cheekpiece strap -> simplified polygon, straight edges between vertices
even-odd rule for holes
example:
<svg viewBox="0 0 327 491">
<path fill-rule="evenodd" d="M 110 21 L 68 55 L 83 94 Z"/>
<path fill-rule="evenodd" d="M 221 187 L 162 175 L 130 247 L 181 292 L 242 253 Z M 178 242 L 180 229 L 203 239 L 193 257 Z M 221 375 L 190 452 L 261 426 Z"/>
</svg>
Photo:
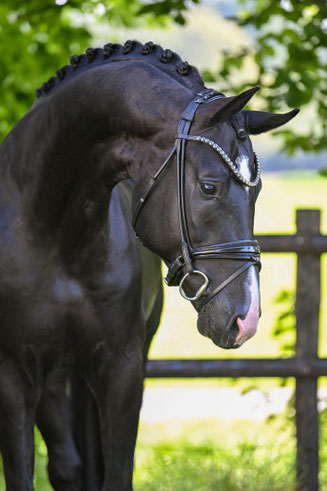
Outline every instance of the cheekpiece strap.
<svg viewBox="0 0 327 491">
<path fill-rule="evenodd" d="M 224 98 L 224 94 L 217 92 L 213 89 L 205 89 L 198 92 L 196 95 L 188 105 L 184 112 L 182 113 L 178 128 L 177 134 L 189 135 L 188 134 L 191 124 L 194 119 L 195 113 L 200 104 L 210 102 L 215 99 Z M 160 168 L 153 177 L 152 176 L 146 185 L 137 203 L 133 213 L 132 222 L 133 228 L 135 229 L 137 220 L 144 205 L 154 188 L 158 178 L 172 158 L 175 153 L 179 154 L 180 151 L 185 151 L 185 141 L 181 146 L 179 138 L 166 159 Z"/>
<path fill-rule="evenodd" d="M 181 119 L 178 128 L 179 130 L 183 120 L 192 123 L 194 120 L 196 111 L 200 105 L 206 103 L 211 102 L 216 99 L 225 98 L 225 94 L 219 93 L 213 89 L 204 89 L 203 91 L 199 91 L 196 95 L 190 102 L 186 108 L 181 115 Z M 188 134 L 189 128 L 182 128 L 185 130 L 180 133 Z"/>
<path fill-rule="evenodd" d="M 186 138 L 189 133 L 191 125 L 194 120 L 195 114 L 200 105 L 210 101 L 213 96 L 219 97 L 224 97 L 223 95 L 218 93 L 213 89 L 204 89 L 196 94 L 181 115 L 181 118 L 178 124 L 177 135 L 182 135 L 182 138 L 176 138 L 176 144 L 177 153 L 176 157 L 177 161 L 177 179 L 178 201 L 178 208 L 182 253 L 187 272 L 191 273 L 193 269 L 191 257 L 191 252 L 192 248 L 187 225 L 187 220 L 185 206 L 185 187 L 184 183 L 185 175 L 185 150 Z"/>
</svg>

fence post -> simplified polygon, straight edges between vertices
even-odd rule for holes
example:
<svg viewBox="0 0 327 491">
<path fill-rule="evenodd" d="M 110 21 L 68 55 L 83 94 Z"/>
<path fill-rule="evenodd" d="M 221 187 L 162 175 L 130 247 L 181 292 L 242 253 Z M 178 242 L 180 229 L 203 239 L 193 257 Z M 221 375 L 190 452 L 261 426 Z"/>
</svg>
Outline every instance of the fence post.
<svg viewBox="0 0 327 491">
<path fill-rule="evenodd" d="M 296 412 L 297 456 L 297 491 L 317 491 L 319 487 L 319 427 L 317 401 L 317 377 L 299 377 L 296 380 L 295 404 Z M 296 358 L 305 360 L 317 358 L 319 327 L 320 293 L 320 254 L 314 254 L 308 251 L 299 252 L 297 258 L 297 286 L 295 307 L 296 323 Z M 297 210 L 296 220 L 297 224 L 297 242 L 303 245 L 309 236 L 320 234 L 320 210 Z"/>
</svg>

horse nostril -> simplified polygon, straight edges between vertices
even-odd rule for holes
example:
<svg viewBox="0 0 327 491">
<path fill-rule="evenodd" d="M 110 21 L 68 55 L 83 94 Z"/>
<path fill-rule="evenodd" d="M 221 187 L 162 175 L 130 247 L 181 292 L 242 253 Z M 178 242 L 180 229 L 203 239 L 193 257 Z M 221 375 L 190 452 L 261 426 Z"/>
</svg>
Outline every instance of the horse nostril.
<svg viewBox="0 0 327 491">
<path fill-rule="evenodd" d="M 230 333 L 233 340 L 233 343 L 234 341 L 236 345 L 237 344 L 236 341 L 238 340 L 240 332 L 239 327 L 237 321 L 237 319 L 235 319 L 232 324 L 230 328 Z"/>
</svg>

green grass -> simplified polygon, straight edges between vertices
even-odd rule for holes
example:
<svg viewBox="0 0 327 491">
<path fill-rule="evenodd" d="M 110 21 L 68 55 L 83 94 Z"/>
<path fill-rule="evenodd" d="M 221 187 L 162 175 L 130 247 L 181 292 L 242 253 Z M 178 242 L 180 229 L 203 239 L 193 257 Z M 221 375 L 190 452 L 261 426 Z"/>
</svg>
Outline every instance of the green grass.
<svg viewBox="0 0 327 491">
<path fill-rule="evenodd" d="M 47 464 L 48 460 L 47 453 L 47 449 L 43 439 L 41 435 L 37 429 L 35 429 L 35 469 L 34 486 L 37 491 L 49 491 L 53 489 L 49 483 L 47 469 Z"/>
<path fill-rule="evenodd" d="M 137 446 L 134 479 L 135 491 L 280 491 L 295 491 L 295 478 L 296 446 L 294 420 L 294 412 L 290 406 L 285 413 L 260 422 L 252 421 L 223 421 L 208 419 L 179 422 L 173 421 L 158 424 L 142 423 L 140 429 L 139 441 Z M 325 410 L 321 415 L 320 474 L 320 491 L 327 490 L 327 416 Z"/>
<path fill-rule="evenodd" d="M 135 463 L 134 482 L 135 491 L 254 491 L 291 491 L 295 489 L 295 443 L 293 422 L 287 421 L 285 416 L 279 416 L 275 421 L 258 423 L 241 421 L 227 424 L 222 421 L 204 420 L 181 423 L 177 431 L 173 423 L 142 424 L 140 430 L 140 438 L 137 446 Z M 35 491 L 48 491 L 52 489 L 48 483 L 46 473 L 46 455 L 43 442 L 37 434 Z M 327 442 L 326 435 L 323 434 L 321 472 L 321 490 L 327 489 L 325 448 Z M 167 429 L 171 424 L 170 436 L 167 436 Z"/>
<path fill-rule="evenodd" d="M 164 423 L 142 423 L 140 427 L 139 441 L 137 447 L 134 477 L 135 491 L 217 491 L 260 490 L 265 491 L 290 490 L 294 489 L 295 475 L 295 443 L 293 426 L 282 418 L 270 422 L 236 421 L 223 421 L 208 419 L 188 421 L 168 421 Z"/>
<path fill-rule="evenodd" d="M 261 422 L 247 421 L 228 422 L 209 419 L 188 421 L 157 423 L 141 423 L 135 459 L 134 484 L 135 491 L 291 491 L 295 490 L 295 439 L 293 422 L 284 414 L 270 420 Z M 46 472 L 47 459 L 45 446 L 38 432 L 36 432 L 36 466 L 35 491 L 51 491 Z M 327 489 L 327 442 L 326 425 L 323 425 L 321 448 L 321 467 L 320 478 L 322 491 Z M 0 481 L 0 491 L 5 490 L 4 483 Z"/>
<path fill-rule="evenodd" d="M 135 491 L 253 491 L 290 491 L 294 489 L 295 475 L 294 461 L 295 445 L 292 424 L 279 420 L 270 424 L 241 422 L 229 424 L 227 430 L 225 422 L 209 420 L 181 422 L 178 430 L 171 428 L 170 436 L 167 437 L 167 429 L 172 423 L 141 424 L 140 436 L 136 451 L 134 481 Z M 47 456 L 45 445 L 38 431 L 36 433 L 35 491 L 51 491 L 46 472 Z M 0 491 L 5 489 L 3 479 L 0 483 Z M 225 436 L 228 429 L 229 436 Z"/>
<path fill-rule="evenodd" d="M 294 465 L 289 453 L 285 448 L 263 447 L 253 443 L 245 442 L 228 451 L 211 440 L 201 444 L 193 445 L 181 440 L 177 445 L 168 443 L 155 445 L 151 448 L 139 449 L 138 454 L 138 465 L 135 472 L 135 491 L 210 491 L 247 490 L 265 491 L 290 490 L 294 489 Z"/>
</svg>

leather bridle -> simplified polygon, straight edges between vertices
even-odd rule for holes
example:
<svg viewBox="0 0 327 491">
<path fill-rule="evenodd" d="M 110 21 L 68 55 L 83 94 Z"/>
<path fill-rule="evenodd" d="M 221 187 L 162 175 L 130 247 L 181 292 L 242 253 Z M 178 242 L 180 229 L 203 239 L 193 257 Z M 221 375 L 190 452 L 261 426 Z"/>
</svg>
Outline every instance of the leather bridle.
<svg viewBox="0 0 327 491">
<path fill-rule="evenodd" d="M 160 168 L 147 184 L 134 210 L 132 222 L 135 230 L 138 217 L 149 196 L 153 190 L 158 178 L 176 152 L 178 203 L 178 212 L 181 242 L 181 254 L 169 266 L 165 281 L 168 286 L 179 286 L 180 293 L 186 300 L 195 301 L 204 296 L 201 308 L 212 298 L 242 273 L 253 265 L 261 267 L 260 258 L 260 248 L 257 240 L 238 240 L 193 248 L 191 242 L 187 222 L 185 203 L 185 154 L 186 140 L 210 145 L 220 156 L 228 166 L 236 178 L 244 185 L 251 187 L 256 186 L 260 179 L 260 163 L 255 153 L 255 178 L 251 181 L 242 176 L 237 167 L 219 145 L 205 137 L 189 135 L 189 131 L 199 105 L 208 103 L 226 96 L 211 89 L 206 89 L 196 94 L 182 114 L 179 123 L 174 147 Z M 192 259 L 214 258 L 247 261 L 217 287 L 208 292 L 209 280 L 206 274 L 193 268 Z M 183 288 L 184 281 L 192 275 L 202 276 L 203 282 L 193 297 L 188 297 Z M 183 268 L 187 271 L 183 277 Z"/>
</svg>

